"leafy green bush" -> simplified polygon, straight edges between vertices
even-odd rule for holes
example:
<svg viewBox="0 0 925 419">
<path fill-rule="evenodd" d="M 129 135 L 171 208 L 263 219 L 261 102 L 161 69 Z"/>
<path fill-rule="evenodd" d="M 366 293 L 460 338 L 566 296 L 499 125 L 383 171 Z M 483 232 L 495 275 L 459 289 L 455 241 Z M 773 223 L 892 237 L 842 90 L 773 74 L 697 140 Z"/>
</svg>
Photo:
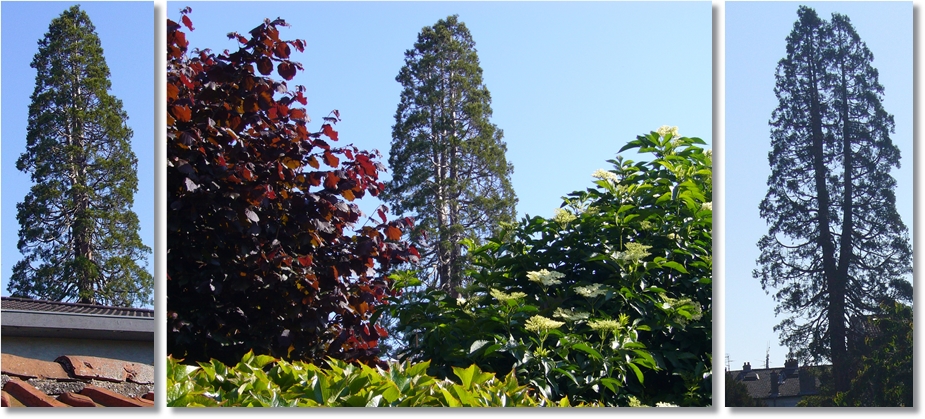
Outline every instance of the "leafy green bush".
<svg viewBox="0 0 925 419">
<path fill-rule="evenodd" d="M 475 366 L 453 369 L 459 383 L 440 379 L 424 374 L 430 363 L 410 364 L 391 364 L 388 371 L 363 365 L 356 365 L 330 359 L 326 369 L 308 363 L 279 361 L 269 356 L 255 356 L 250 351 L 235 367 L 227 367 L 216 359 L 209 363 L 200 362 L 198 367 L 185 365 L 172 358 L 168 358 L 167 403 L 171 407 L 224 406 L 262 407 L 297 407 L 326 406 L 333 407 L 394 406 L 406 407 L 427 406 L 537 406 L 549 404 L 547 400 L 534 396 L 526 385 L 519 385 L 511 373 L 502 381 L 490 373 L 484 373 Z M 570 406 L 568 400 L 564 399 L 558 406 Z"/>
<path fill-rule="evenodd" d="M 712 154 L 698 146 L 703 140 L 678 136 L 676 129 L 665 128 L 637 138 L 619 151 L 633 149 L 656 156 L 652 161 L 637 163 L 617 156 L 610 171 L 595 171 L 594 187 L 568 195 L 553 218 L 531 217 L 509 227 L 482 246 L 468 249 L 478 269 L 470 272 L 474 284 L 455 298 L 442 291 L 426 291 L 389 308 L 407 342 L 402 360 L 430 361 L 429 374 L 450 378 L 453 370 L 473 364 L 484 370 L 504 375 L 514 371 L 518 379 L 536 388 L 544 398 L 610 405 L 670 403 L 685 406 L 702 406 L 711 404 L 712 299 Z"/>
</svg>

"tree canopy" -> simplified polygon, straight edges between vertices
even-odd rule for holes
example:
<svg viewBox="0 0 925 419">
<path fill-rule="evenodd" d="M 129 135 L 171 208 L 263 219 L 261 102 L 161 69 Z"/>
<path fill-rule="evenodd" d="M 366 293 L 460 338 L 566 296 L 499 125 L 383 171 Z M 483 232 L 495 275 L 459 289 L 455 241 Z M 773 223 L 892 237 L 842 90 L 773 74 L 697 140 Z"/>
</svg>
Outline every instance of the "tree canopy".
<svg viewBox="0 0 925 419">
<path fill-rule="evenodd" d="M 873 56 L 852 26 L 848 17 L 835 13 L 830 21 L 821 20 L 812 9 L 801 5 L 793 30 L 787 39 L 787 55 L 778 63 L 775 90 L 779 103 L 770 120 L 772 150 L 768 156 L 772 172 L 768 180 L 768 193 L 760 205 L 760 213 L 770 227 L 758 244 L 761 252 L 754 275 L 766 290 L 776 288 L 777 312 L 790 315 L 775 327 L 784 343 L 802 359 L 831 360 L 837 389 L 843 391 L 849 386 L 848 346 L 851 342 L 847 326 L 850 319 L 878 312 L 878 302 L 885 298 L 912 301 L 912 287 L 906 278 L 912 271 L 908 231 L 896 210 L 895 181 L 889 170 L 900 165 L 900 151 L 889 138 L 894 129 L 893 117 L 882 106 L 884 87 L 879 84 L 877 70 L 872 66 Z"/>
<path fill-rule="evenodd" d="M 233 31 L 229 36 L 240 43 L 238 50 L 216 54 L 206 49 L 190 51 L 183 27 L 194 30 L 187 7 L 180 22 L 167 21 L 167 341 L 168 353 L 189 363 L 216 359 L 232 366 L 251 350 L 260 355 L 319 363 L 331 358 L 380 366 L 378 340 L 388 334 L 377 322 L 377 311 L 392 292 L 391 281 L 386 275 L 393 264 L 417 260 L 417 250 L 401 240 L 403 231 L 413 226 L 410 217 L 389 221 L 383 208 L 367 219 L 354 202 L 369 193 L 375 197 L 385 187 L 377 178 L 383 167 L 376 152 L 363 151 L 352 145 L 334 146 L 339 134 L 333 127 L 340 120 L 338 110 L 325 117 L 317 132 L 310 131 L 303 86 L 287 85 L 304 66 L 292 60 L 291 53 L 305 50 L 305 40 L 281 40 L 278 28 L 288 26 L 283 19 L 266 20 L 244 36 Z M 275 72 L 282 80 L 269 77 Z"/>
<path fill-rule="evenodd" d="M 121 101 L 110 94 L 110 74 L 98 36 L 88 15 L 77 6 L 73 6 L 52 21 L 31 64 L 36 71 L 36 81 L 29 108 L 26 148 L 17 161 L 16 168 L 29 174 L 33 183 L 29 194 L 17 206 L 17 219 L 20 225 L 18 247 L 24 258 L 15 264 L 8 288 L 12 295 L 52 300 L 123 306 L 152 303 L 153 279 L 142 260 L 150 250 L 138 236 L 139 219 L 131 209 L 137 189 L 137 160 L 131 148 L 132 130 L 125 124 L 128 118 Z"/>
<path fill-rule="evenodd" d="M 462 243 L 463 238 L 478 241 L 496 231 L 499 223 L 513 221 L 517 200 L 510 182 L 513 167 L 506 159 L 502 131 L 491 122 L 490 93 L 484 84 L 474 41 L 466 26 L 454 15 L 422 29 L 413 48 L 405 52 L 405 63 L 396 79 L 403 87 L 395 117 L 389 161 L 393 176 L 382 196 L 397 213 L 414 215 L 417 225 L 409 237 L 422 248 L 421 278 L 431 286 L 452 291 L 462 283 L 468 262 Z"/>
</svg>

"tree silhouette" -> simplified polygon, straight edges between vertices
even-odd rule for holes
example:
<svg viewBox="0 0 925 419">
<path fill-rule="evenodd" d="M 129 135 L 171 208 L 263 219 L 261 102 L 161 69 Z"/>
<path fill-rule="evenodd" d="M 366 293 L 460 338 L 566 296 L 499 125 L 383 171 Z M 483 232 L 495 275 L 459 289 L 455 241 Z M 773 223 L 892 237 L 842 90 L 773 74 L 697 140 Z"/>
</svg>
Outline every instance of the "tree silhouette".
<svg viewBox="0 0 925 419">
<path fill-rule="evenodd" d="M 912 272 L 909 233 L 895 209 L 895 180 L 890 174 L 891 167 L 899 167 L 900 151 L 889 138 L 894 128 L 893 117 L 882 108 L 883 87 L 879 84 L 877 70 L 872 66 L 873 56 L 844 15 L 834 14 L 831 21 L 822 21 L 812 9 L 801 5 L 793 30 L 787 39 L 787 55 L 778 63 L 775 92 L 780 103 L 770 118 L 772 149 L 768 156 L 772 172 L 768 180 L 768 193 L 760 205 L 760 215 L 769 223 L 769 231 L 758 243 L 761 252 L 754 275 L 766 290 L 776 287 L 777 313 L 787 312 L 791 315 L 775 327 L 784 343 L 803 359 L 831 359 L 837 391 L 845 391 L 850 382 L 848 320 L 879 311 L 878 302 L 884 298 L 912 301 L 911 286 L 904 277 Z"/>
</svg>

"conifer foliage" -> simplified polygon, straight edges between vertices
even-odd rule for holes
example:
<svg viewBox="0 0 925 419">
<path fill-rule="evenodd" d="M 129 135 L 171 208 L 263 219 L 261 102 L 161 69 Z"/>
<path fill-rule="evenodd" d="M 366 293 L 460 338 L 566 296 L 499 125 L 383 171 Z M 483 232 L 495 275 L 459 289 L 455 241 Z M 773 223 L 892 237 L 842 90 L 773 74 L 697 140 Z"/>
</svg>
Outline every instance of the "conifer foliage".
<svg viewBox="0 0 925 419">
<path fill-rule="evenodd" d="M 88 15 L 77 6 L 73 6 L 52 21 L 30 66 L 37 71 L 35 87 L 29 107 L 26 148 L 17 161 L 17 169 L 30 174 L 33 185 L 28 195 L 17 206 L 17 218 L 20 225 L 18 247 L 24 258 L 14 265 L 8 289 L 14 295 L 42 299 L 123 306 L 152 303 L 153 280 L 143 261 L 150 250 L 138 236 L 139 220 L 131 208 L 137 188 L 137 160 L 131 149 L 132 130 L 126 125 L 127 115 L 120 100 L 110 94 L 110 74 L 98 36 Z"/>
<path fill-rule="evenodd" d="M 383 196 L 398 214 L 408 213 L 415 216 L 417 227 L 411 234 L 411 240 L 422 244 L 422 277 L 428 285 L 455 293 L 455 288 L 463 284 L 463 271 L 469 264 L 462 243 L 463 239 L 479 240 L 496 232 L 499 222 L 513 222 L 517 200 L 510 182 L 513 166 L 506 161 L 502 130 L 489 121 L 492 114 L 490 93 L 484 84 L 474 41 L 467 27 L 454 15 L 421 30 L 413 48 L 405 52 L 405 65 L 396 78 L 403 88 L 395 117 L 389 161 L 393 176 Z"/>
<path fill-rule="evenodd" d="M 217 360 L 233 365 L 249 350 L 279 358 L 321 363 L 328 358 L 378 365 L 378 339 L 387 334 L 376 322 L 376 311 L 391 294 L 391 281 L 384 275 L 394 263 L 417 260 L 417 250 L 401 241 L 403 230 L 413 226 L 410 218 L 388 221 L 383 208 L 366 220 L 353 202 L 367 194 L 378 195 L 384 186 L 377 178 L 383 167 L 375 154 L 349 145 L 337 147 L 338 134 L 333 127 L 341 119 L 338 110 L 325 117 L 317 132 L 309 131 L 304 87 L 287 85 L 303 67 L 290 56 L 305 49 L 305 40 L 281 40 L 278 28 L 288 26 L 282 19 L 266 20 L 245 35 L 229 33 L 241 45 L 236 51 L 216 54 L 208 50 L 190 50 L 183 29 L 194 30 L 186 8 L 179 23 L 167 20 L 167 197 L 168 353 L 187 362 Z M 276 72 L 283 80 L 268 77 Z"/>
<path fill-rule="evenodd" d="M 849 383 L 848 358 L 850 342 L 858 340 L 847 327 L 851 321 L 879 311 L 882 300 L 912 301 L 912 290 L 906 278 L 912 272 L 911 249 L 907 229 L 896 210 L 895 181 L 889 170 L 900 165 L 900 151 L 889 138 L 894 129 L 893 117 L 881 106 L 885 88 L 879 84 L 877 70 L 872 66 L 873 56 L 846 16 L 834 13 L 830 22 L 819 18 L 814 10 L 801 5 L 793 30 L 787 39 L 787 55 L 778 63 L 775 92 L 780 102 L 770 121 L 772 145 L 769 160 L 772 172 L 768 180 L 768 193 L 760 205 L 760 215 L 769 223 L 769 232 L 758 243 L 761 252 L 754 275 L 765 289 L 776 288 L 777 313 L 786 312 L 791 315 L 775 327 L 784 342 L 802 358 L 832 360 L 837 391 L 845 391 Z"/>
</svg>

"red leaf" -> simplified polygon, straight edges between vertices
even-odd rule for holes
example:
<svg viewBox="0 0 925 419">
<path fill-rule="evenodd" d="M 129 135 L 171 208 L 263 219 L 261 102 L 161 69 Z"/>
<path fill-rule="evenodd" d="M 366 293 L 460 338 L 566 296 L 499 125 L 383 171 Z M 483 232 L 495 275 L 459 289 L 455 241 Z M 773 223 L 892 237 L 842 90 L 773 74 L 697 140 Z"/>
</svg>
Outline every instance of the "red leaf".
<svg viewBox="0 0 925 419">
<path fill-rule="evenodd" d="M 331 153 L 329 151 L 325 151 L 323 155 L 323 159 L 326 164 L 331 167 L 335 167 L 336 168 L 339 164 L 339 159 Z"/>
<path fill-rule="evenodd" d="M 259 72 L 263 75 L 271 75 L 273 67 L 272 63 L 270 59 L 266 57 L 261 57 L 257 62 L 257 68 Z"/>
<path fill-rule="evenodd" d="M 305 255 L 307 256 L 299 257 L 298 259 L 299 263 L 305 267 L 309 267 L 312 263 L 312 256 L 310 255 Z"/>
<path fill-rule="evenodd" d="M 346 157 L 351 160 L 354 160 L 354 156 L 351 150 L 350 149 L 346 149 L 345 152 Z"/>
<path fill-rule="evenodd" d="M 383 223 L 385 223 L 387 222 L 387 218 L 385 213 L 382 207 L 380 207 L 377 211 Z"/>
<path fill-rule="evenodd" d="M 278 162 L 277 161 L 278 170 L 278 174 L 281 180 L 285 180 L 285 177 L 283 171 L 283 165 Z"/>
<path fill-rule="evenodd" d="M 307 100 L 303 95 L 301 91 L 299 91 L 295 98 L 297 101 L 303 105 L 307 105 Z"/>
<path fill-rule="evenodd" d="M 338 183 L 340 179 L 335 175 L 331 172 L 328 172 L 324 182 L 324 186 L 329 189 L 336 189 Z"/>
<path fill-rule="evenodd" d="M 401 230 L 397 228 L 392 226 L 388 226 L 386 229 L 386 237 L 390 240 L 392 240 L 397 241 L 401 239 L 402 234 Z"/>
<path fill-rule="evenodd" d="M 291 119 L 300 120 L 304 120 L 306 117 L 306 112 L 302 109 L 291 109 L 289 112 L 289 118 Z"/>
<path fill-rule="evenodd" d="M 183 15 L 181 19 L 182 23 L 191 31 L 195 30 L 194 29 L 192 25 L 192 23 L 189 17 L 185 15 Z"/>
<path fill-rule="evenodd" d="M 271 186 L 270 185 L 266 185 L 266 197 L 269 199 L 276 199 L 276 195 Z"/>
<path fill-rule="evenodd" d="M 176 100 L 178 99 L 179 91 L 179 87 L 172 83 L 167 84 L 167 96 L 168 100 Z"/>
<path fill-rule="evenodd" d="M 181 81 L 188 89 L 193 90 L 195 87 L 193 83 L 189 80 L 186 75 L 182 74 L 181 73 L 180 79 Z"/>
<path fill-rule="evenodd" d="M 297 71 L 296 67 L 290 63 L 285 61 L 280 63 L 277 67 L 277 69 L 280 75 L 281 76 L 288 81 L 288 80 L 292 80 L 295 76 Z"/>
<path fill-rule="evenodd" d="M 377 324 L 374 327 L 376 331 L 380 338 L 383 338 L 388 337 L 388 333 L 386 329 Z"/>
<path fill-rule="evenodd" d="M 333 140 L 336 141 L 338 140 L 338 133 L 335 131 L 333 129 L 330 125 L 326 124 L 322 126 L 322 130 L 324 134 Z"/>
<path fill-rule="evenodd" d="M 184 105 L 182 106 L 172 106 L 171 110 L 174 117 L 181 122 L 189 122 L 191 119 L 191 109 Z"/>
<path fill-rule="evenodd" d="M 289 58 L 290 54 L 290 49 L 287 43 L 283 42 L 280 42 L 275 45 L 274 52 L 278 58 L 285 59 Z"/>
</svg>

